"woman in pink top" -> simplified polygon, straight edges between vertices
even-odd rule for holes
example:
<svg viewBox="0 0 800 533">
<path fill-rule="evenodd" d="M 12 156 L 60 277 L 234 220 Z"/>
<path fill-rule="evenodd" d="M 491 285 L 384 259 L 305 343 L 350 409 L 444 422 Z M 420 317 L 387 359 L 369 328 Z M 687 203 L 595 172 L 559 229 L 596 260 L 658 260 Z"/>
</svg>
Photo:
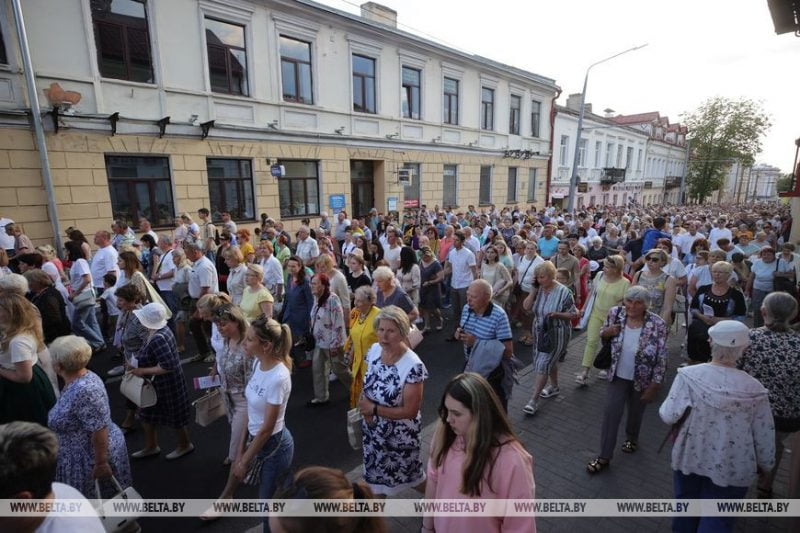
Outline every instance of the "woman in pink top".
<svg viewBox="0 0 800 533">
<path fill-rule="evenodd" d="M 462 373 L 451 380 L 446 389 L 439 409 L 440 421 L 432 445 L 427 472 L 426 499 L 534 499 L 533 459 L 516 437 L 498 398 L 486 380 L 476 373 Z M 422 531 L 470 533 L 515 532 L 535 533 L 536 525 L 534 516 L 424 516 Z"/>
</svg>

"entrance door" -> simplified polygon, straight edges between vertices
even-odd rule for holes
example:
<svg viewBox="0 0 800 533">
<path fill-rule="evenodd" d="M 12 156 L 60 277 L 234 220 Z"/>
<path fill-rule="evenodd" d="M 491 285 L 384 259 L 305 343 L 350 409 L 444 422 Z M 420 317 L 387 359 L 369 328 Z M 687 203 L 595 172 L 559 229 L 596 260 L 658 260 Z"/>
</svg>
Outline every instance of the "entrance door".
<svg viewBox="0 0 800 533">
<path fill-rule="evenodd" d="M 375 206 L 374 197 L 374 162 L 367 160 L 351 160 L 350 164 L 351 180 L 352 210 L 352 216 L 358 217 L 368 215 L 369 211 Z"/>
</svg>

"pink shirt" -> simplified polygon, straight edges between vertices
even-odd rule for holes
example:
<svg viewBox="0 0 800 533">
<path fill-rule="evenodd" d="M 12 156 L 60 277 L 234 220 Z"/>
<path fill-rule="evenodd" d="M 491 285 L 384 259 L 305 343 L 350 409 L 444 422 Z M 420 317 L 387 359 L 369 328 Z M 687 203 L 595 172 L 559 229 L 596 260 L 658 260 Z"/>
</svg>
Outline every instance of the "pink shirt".
<svg viewBox="0 0 800 533">
<path fill-rule="evenodd" d="M 532 457 L 519 442 L 515 441 L 500 447 L 487 485 L 485 476 L 481 488 L 480 499 L 526 499 L 533 500 L 535 492 Z M 436 516 L 434 520 L 434 530 L 438 532 L 456 531 L 460 533 L 483 533 L 504 532 L 535 533 L 536 525 L 534 516 L 504 517 L 482 516 L 478 517 Z M 427 471 L 428 485 L 434 487 L 433 497 L 437 499 L 474 499 L 460 492 L 462 480 L 462 467 L 466 456 L 462 437 L 457 437 L 440 466 L 436 468 L 433 456 L 429 459 Z"/>
</svg>

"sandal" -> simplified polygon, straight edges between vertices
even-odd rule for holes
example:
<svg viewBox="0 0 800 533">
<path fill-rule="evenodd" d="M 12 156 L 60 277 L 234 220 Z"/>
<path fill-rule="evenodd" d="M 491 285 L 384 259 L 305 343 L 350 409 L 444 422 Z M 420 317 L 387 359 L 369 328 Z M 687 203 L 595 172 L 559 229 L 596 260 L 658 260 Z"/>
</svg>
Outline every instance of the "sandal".
<svg viewBox="0 0 800 533">
<path fill-rule="evenodd" d="M 532 339 L 528 336 L 527 335 L 518 339 L 518 342 L 524 346 L 528 347 L 532 347 L 533 345 Z"/>
<path fill-rule="evenodd" d="M 582 374 L 578 374 L 575 381 L 581 388 L 583 387 L 587 387 L 588 385 L 588 376 Z"/>
<path fill-rule="evenodd" d="M 608 468 L 610 464 L 608 460 L 600 459 L 602 458 L 598 457 L 586 465 L 587 471 L 591 474 L 595 474 L 599 473 Z"/>
<path fill-rule="evenodd" d="M 625 453 L 632 453 L 636 452 L 637 448 L 637 443 L 631 440 L 626 440 L 623 444 L 621 448 L 621 451 Z"/>
</svg>

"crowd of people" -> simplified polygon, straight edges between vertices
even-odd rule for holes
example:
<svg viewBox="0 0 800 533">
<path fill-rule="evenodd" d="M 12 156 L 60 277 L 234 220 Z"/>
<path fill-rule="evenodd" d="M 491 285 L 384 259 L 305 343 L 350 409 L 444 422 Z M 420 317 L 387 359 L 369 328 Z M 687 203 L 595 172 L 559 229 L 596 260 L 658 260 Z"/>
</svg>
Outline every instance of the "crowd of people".
<svg viewBox="0 0 800 533">
<path fill-rule="evenodd" d="M 221 212 L 218 223 L 207 208 L 175 218 L 175 228 L 157 233 L 145 218 L 137 221 L 138 235 L 121 219 L 93 235 L 93 248 L 79 228 L 68 228 L 63 260 L 49 244 L 35 247 L 19 226 L 8 222 L 0 254 L 0 425 L 0 450 L 12 450 L 26 437 L 43 449 L 35 462 L 52 461 L 56 468 L 52 492 L 66 484 L 88 498 L 95 497 L 95 479 L 105 496 L 132 483 L 130 461 L 161 454 L 158 435 L 163 427 L 175 431 L 178 445 L 164 459 L 177 460 L 196 449 L 190 431 L 191 407 L 180 355 L 193 344 L 195 361 L 211 363 L 230 427 L 230 442 L 224 461 L 231 469 L 219 499 L 232 499 L 240 482 L 259 486 L 259 498 L 329 490 L 319 497 L 392 496 L 414 487 L 430 498 L 534 498 L 532 458 L 517 437 L 506 413 L 520 363 L 514 354 L 530 349 L 535 380 L 523 413 L 535 417 L 565 385 L 558 372 L 575 331 L 585 331 L 586 343 L 575 387 L 608 383 L 597 456 L 585 466 L 595 476 L 610 466 L 622 417 L 626 414 L 624 453 L 636 453 L 644 412 L 666 381 L 668 337 L 682 334 L 683 362 L 659 413 L 676 435 L 673 456 L 676 498 L 742 498 L 754 481 L 761 496 L 769 498 L 783 447 L 800 429 L 800 335 L 796 329 L 800 257 L 790 239 L 791 219 L 787 206 L 774 204 L 654 206 L 592 207 L 575 213 L 548 208 L 419 209 L 349 218 L 343 210 L 332 220 L 323 212 L 313 227 L 307 218 L 294 234 L 265 214 L 252 233 Z M 295 369 L 310 369 L 315 396 L 305 405 L 310 409 L 330 403 L 330 386 L 346 388 L 349 408 L 361 416 L 364 483 L 345 483 L 337 471 L 318 466 L 294 473 L 294 489 L 282 488 L 280 480 L 290 474 L 295 442 L 284 418 Z M 440 402 L 438 426 L 428 459 L 421 455 L 421 406 L 426 378 L 423 337 L 437 335 L 463 346 L 465 372 L 452 377 Z M 532 531 L 535 519 L 430 517 L 422 521 L 424 531 Z M 123 376 L 127 407 L 125 419 L 112 422 L 104 380 L 86 367 L 93 356 L 118 359 L 109 376 Z M 312 531 L 319 521 L 264 518 L 264 528 Z M 50 493 L 21 482 L 5 484 L 1 498 Z M 140 424 L 145 434 L 144 448 L 128 453 L 124 436 Z M 385 526 L 374 520 L 339 524 L 341 531 L 378 531 Z M 800 454 L 794 454 L 790 489 L 796 498 L 800 478 Z M 30 464 L 4 464 L 0 470 L 25 479 Z M 692 531 L 705 526 L 697 522 L 675 522 L 675 530 Z M 718 517 L 715 531 L 730 530 L 732 521 Z M 20 421 L 47 427 L 58 437 L 56 447 L 50 434 Z"/>
</svg>

